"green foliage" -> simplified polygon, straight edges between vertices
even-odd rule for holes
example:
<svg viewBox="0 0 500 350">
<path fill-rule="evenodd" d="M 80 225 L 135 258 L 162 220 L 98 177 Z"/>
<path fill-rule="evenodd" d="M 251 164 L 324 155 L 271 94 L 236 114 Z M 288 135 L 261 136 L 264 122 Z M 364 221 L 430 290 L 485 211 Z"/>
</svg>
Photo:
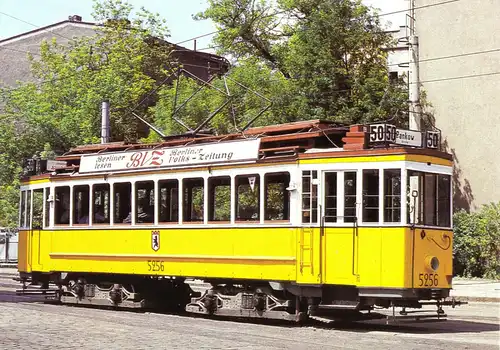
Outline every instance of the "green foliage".
<svg viewBox="0 0 500 350">
<path fill-rule="evenodd" d="M 492 203 L 488 205 L 484 205 L 478 212 L 468 213 L 463 210 L 454 214 L 454 274 L 471 277 L 500 278 L 500 203 Z"/>
<path fill-rule="evenodd" d="M 9 210 L 1 219 L 5 226 L 16 226 L 17 222 L 10 213 L 17 205 L 18 197 L 11 194 L 15 189 L 22 159 L 36 155 L 46 158 L 54 158 L 55 154 L 64 152 L 77 145 L 99 142 L 102 100 L 111 100 L 111 128 L 113 141 L 135 141 L 149 132 L 128 111 L 137 105 L 151 90 L 157 82 L 163 80 L 170 71 L 176 67 L 176 63 L 170 56 L 171 48 L 159 40 L 169 36 L 164 20 L 157 14 L 150 13 L 144 9 L 134 12 L 132 6 L 119 0 L 105 0 L 94 4 L 94 18 L 102 25 L 95 28 L 97 32 L 95 36 L 75 38 L 62 46 L 55 38 L 41 43 L 40 56 L 30 57 L 32 75 L 42 84 L 35 82 L 25 82 L 14 88 L 0 89 L 0 97 L 3 109 L 0 115 L 0 201 L 10 204 L 0 210 Z M 149 106 L 155 103 L 157 96 L 153 95 L 136 112 L 144 116 Z"/>
<path fill-rule="evenodd" d="M 388 80 L 386 53 L 383 48 L 391 45 L 391 37 L 383 31 L 377 17 L 358 0 L 313 0 L 249 1 L 210 0 L 208 9 L 196 17 L 202 19 L 212 19 L 221 31 L 213 39 L 219 53 L 240 59 L 251 58 L 268 67 L 269 78 L 279 74 L 289 82 L 274 94 L 266 95 L 275 102 L 279 121 L 299 120 L 315 118 L 335 120 L 347 123 L 367 122 L 395 117 L 395 122 L 403 123 L 402 119 L 407 99 L 406 87 L 400 82 L 391 85 Z"/>
</svg>

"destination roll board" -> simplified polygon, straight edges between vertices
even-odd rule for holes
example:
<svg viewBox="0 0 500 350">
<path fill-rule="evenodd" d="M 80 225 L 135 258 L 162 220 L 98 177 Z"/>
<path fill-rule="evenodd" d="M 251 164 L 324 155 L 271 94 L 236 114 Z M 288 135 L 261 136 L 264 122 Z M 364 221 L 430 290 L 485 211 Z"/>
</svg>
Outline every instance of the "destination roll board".
<svg viewBox="0 0 500 350">
<path fill-rule="evenodd" d="M 423 132 L 398 128 L 390 124 L 382 123 L 380 124 L 372 124 L 367 127 L 367 130 L 370 144 L 394 144 L 415 147 L 434 149 L 440 149 L 441 135 L 439 131 L 429 131 Z"/>
</svg>

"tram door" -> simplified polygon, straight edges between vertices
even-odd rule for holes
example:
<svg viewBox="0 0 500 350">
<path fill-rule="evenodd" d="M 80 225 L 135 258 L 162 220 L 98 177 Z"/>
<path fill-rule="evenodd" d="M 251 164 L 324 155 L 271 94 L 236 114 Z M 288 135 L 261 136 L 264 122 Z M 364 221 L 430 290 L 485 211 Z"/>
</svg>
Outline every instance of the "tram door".
<svg viewBox="0 0 500 350">
<path fill-rule="evenodd" d="M 299 230 L 298 245 L 298 250 L 299 254 L 297 262 L 297 283 L 321 283 L 321 234 L 319 224 L 319 210 L 318 196 L 319 184 L 318 171 L 302 171 L 302 197 L 301 218 L 302 224 Z"/>
<path fill-rule="evenodd" d="M 357 175 L 357 171 L 324 171 L 322 175 L 321 199 L 320 203 L 321 213 L 321 259 L 322 283 L 337 283 L 350 284 L 354 283 L 354 275 L 357 241 L 356 209 Z"/>
</svg>

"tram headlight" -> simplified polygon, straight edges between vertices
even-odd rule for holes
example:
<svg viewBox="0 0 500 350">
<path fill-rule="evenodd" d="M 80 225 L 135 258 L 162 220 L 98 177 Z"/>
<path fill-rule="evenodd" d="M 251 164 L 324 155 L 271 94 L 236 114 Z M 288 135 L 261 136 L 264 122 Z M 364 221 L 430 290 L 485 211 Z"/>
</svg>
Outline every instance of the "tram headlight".
<svg viewBox="0 0 500 350">
<path fill-rule="evenodd" d="M 434 256 L 428 256 L 426 259 L 426 266 L 430 269 L 436 272 L 439 267 L 440 263 L 438 258 Z"/>
</svg>

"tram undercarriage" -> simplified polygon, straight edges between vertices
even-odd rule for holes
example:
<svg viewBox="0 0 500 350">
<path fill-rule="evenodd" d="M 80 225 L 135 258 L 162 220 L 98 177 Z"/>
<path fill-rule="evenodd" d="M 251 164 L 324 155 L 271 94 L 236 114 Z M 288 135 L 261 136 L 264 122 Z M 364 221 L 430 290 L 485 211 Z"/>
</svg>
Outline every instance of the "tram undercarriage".
<svg viewBox="0 0 500 350">
<path fill-rule="evenodd" d="M 467 303 L 453 300 L 446 300 L 449 290 L 412 290 L 415 295 L 419 295 L 431 300 L 422 301 L 417 298 L 404 298 L 394 299 L 378 297 L 371 291 L 370 297 L 363 297 L 357 288 L 346 286 L 304 286 L 288 283 L 253 281 L 238 281 L 208 280 L 197 280 L 169 277 L 134 276 L 130 275 L 74 274 L 62 273 L 42 274 L 22 274 L 19 280 L 23 283 L 23 288 L 16 292 L 20 295 L 42 294 L 49 300 L 57 301 L 63 304 L 109 307 L 120 309 L 138 309 L 177 312 L 226 317 L 282 320 L 302 322 L 308 319 L 323 321 L 359 321 L 386 318 L 388 322 L 405 319 L 415 320 L 445 320 L 447 316 L 442 306 L 455 306 Z M 437 306 L 434 311 L 424 307 L 430 305 Z M 408 294 L 409 290 L 402 290 L 400 294 Z M 395 308 L 402 308 L 398 313 Z"/>
</svg>

